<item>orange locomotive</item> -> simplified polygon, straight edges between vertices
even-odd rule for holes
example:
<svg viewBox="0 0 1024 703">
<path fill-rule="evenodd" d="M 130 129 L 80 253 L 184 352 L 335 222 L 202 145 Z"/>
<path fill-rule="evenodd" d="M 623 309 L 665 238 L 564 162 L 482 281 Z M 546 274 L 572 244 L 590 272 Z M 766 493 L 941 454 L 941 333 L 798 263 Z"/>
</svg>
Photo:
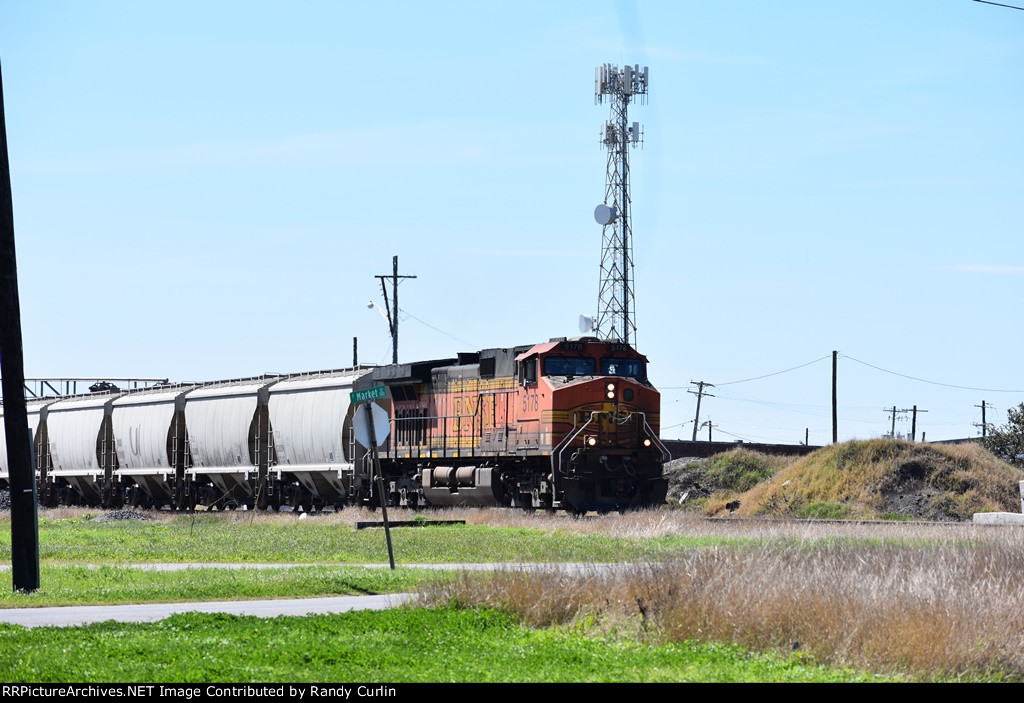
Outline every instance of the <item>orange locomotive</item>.
<svg viewBox="0 0 1024 703">
<path fill-rule="evenodd" d="M 391 505 L 500 505 L 534 509 L 563 509 L 574 513 L 620 510 L 663 504 L 668 486 L 661 469 L 670 456 L 659 439 L 660 394 L 647 379 L 647 359 L 626 344 L 586 337 L 555 340 L 539 345 L 489 349 L 451 359 L 379 367 L 358 380 L 353 389 L 387 385 L 394 431 L 380 457 Z M 354 493 L 365 505 L 378 505 L 366 465 Z"/>
</svg>

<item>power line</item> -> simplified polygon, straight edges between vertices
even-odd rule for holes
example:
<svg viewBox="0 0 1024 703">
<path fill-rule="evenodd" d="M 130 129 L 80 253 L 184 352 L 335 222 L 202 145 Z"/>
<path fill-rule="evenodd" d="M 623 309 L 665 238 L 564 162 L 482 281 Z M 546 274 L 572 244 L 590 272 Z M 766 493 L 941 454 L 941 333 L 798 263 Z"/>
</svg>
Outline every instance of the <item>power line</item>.
<svg viewBox="0 0 1024 703">
<path fill-rule="evenodd" d="M 477 347 L 472 343 L 455 336 L 428 323 L 417 317 L 405 309 L 400 309 L 400 312 L 406 316 L 437 332 L 471 348 L 476 349 Z"/>
<path fill-rule="evenodd" d="M 994 5 L 1013 9 L 1024 10 L 1024 7 L 1020 7 L 1002 3 L 992 2 L 989 0 L 974 0 L 980 2 L 986 4 Z"/>
<path fill-rule="evenodd" d="M 831 355 L 826 355 L 819 358 L 791 368 L 776 372 L 771 373 L 756 377 L 729 382 L 721 383 L 717 384 L 718 386 L 731 385 L 748 382 L 782 374 L 802 368 L 827 359 Z"/>
<path fill-rule="evenodd" d="M 893 375 L 924 383 L 957 389 L 999 393 L 1024 393 L 1024 390 L 1012 390 L 971 387 L 944 383 L 932 381 L 885 369 L 843 354 L 843 358 L 845 358 L 868 367 Z"/>
<path fill-rule="evenodd" d="M 720 433 L 728 435 L 747 442 L 752 441 L 747 438 L 721 429 L 719 426 L 715 426 Z"/>
<path fill-rule="evenodd" d="M 728 385 L 732 385 L 742 383 L 758 380 L 790 372 L 822 361 L 830 357 L 832 355 L 827 355 L 794 367 L 771 373 L 751 378 L 716 384 L 716 387 Z M 688 388 L 680 386 L 678 387 L 665 386 L 661 390 L 675 390 Z"/>
</svg>

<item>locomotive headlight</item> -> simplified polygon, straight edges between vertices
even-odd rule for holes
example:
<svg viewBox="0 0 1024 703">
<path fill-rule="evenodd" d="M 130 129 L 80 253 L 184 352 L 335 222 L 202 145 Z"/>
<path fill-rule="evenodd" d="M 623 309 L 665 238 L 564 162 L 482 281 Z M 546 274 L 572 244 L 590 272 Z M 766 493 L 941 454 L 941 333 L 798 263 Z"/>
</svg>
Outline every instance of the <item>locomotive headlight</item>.
<svg viewBox="0 0 1024 703">
<path fill-rule="evenodd" d="M 643 440 L 643 446 L 646 447 L 650 447 L 651 445 L 651 441 L 648 437 Z"/>
<path fill-rule="evenodd" d="M 612 400 L 615 396 L 615 391 L 616 387 L 614 383 L 608 383 L 606 387 L 606 397 Z"/>
<path fill-rule="evenodd" d="M 597 442 L 597 438 L 593 436 L 589 436 L 591 437 L 587 437 L 586 441 L 589 446 L 596 446 Z"/>
</svg>

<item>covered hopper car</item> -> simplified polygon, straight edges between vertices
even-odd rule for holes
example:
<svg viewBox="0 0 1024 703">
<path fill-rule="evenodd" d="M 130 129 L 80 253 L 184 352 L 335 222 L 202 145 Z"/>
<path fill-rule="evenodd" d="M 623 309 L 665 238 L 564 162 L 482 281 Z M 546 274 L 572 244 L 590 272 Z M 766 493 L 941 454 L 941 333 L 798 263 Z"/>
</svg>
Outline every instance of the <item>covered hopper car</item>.
<svg viewBox="0 0 1024 703">
<path fill-rule="evenodd" d="M 623 510 L 663 504 L 668 486 L 661 469 L 670 457 L 658 437 L 660 396 L 647 377 L 647 359 L 625 343 L 579 337 L 517 347 L 488 349 L 448 359 L 92 394 L 30 401 L 28 409 L 41 503 L 176 508 L 291 508 L 310 510 L 356 506 L 502 506 L 575 512 Z M 369 450 L 355 439 L 353 392 L 383 386 L 384 397 L 373 401 L 387 411 L 390 432 L 379 452 L 385 495 L 378 494 Z M 6 486 L 9 471 L 5 447 L 0 448 L 0 485 Z"/>
</svg>

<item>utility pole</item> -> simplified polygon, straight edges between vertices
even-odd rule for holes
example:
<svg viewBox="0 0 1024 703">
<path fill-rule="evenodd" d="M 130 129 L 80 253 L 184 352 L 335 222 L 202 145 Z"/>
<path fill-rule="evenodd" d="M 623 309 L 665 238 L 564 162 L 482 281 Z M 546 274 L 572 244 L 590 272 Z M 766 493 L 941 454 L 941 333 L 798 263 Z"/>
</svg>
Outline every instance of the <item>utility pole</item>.
<svg viewBox="0 0 1024 703">
<path fill-rule="evenodd" d="M 919 410 L 915 404 L 912 410 L 913 413 L 912 418 L 912 441 L 916 442 L 916 424 L 917 416 L 918 412 L 927 412 L 927 410 Z"/>
<path fill-rule="evenodd" d="M 837 408 L 837 363 L 838 351 L 833 350 L 832 376 L 832 408 L 833 444 L 838 443 Z"/>
<path fill-rule="evenodd" d="M 353 367 L 358 367 L 358 341 L 357 337 L 353 337 Z"/>
<path fill-rule="evenodd" d="M 413 279 L 417 276 L 398 275 L 398 258 L 396 254 L 393 258 L 393 273 L 389 275 L 379 275 L 375 276 L 381 283 L 392 342 L 393 351 L 392 364 L 398 364 L 398 326 L 399 322 L 398 315 L 399 310 L 398 301 L 398 289 L 399 279 Z M 391 279 L 393 304 L 389 302 L 387 288 L 385 284 L 385 279 Z"/>
<path fill-rule="evenodd" d="M 913 408 L 898 409 L 895 405 L 890 409 L 884 409 L 884 413 L 891 414 L 892 425 L 891 423 L 891 432 L 890 436 L 892 439 L 896 439 L 895 426 L 897 416 L 905 416 L 905 414 L 913 412 Z M 916 421 L 916 415 L 915 417 L 915 423 Z"/>
<path fill-rule="evenodd" d="M 987 434 L 986 411 L 986 401 L 982 400 L 981 404 L 980 406 L 976 405 L 973 407 L 980 407 L 981 411 L 982 417 L 981 427 L 982 437 L 985 438 Z"/>
<path fill-rule="evenodd" d="M 709 418 L 709 420 L 701 424 L 701 428 L 707 425 L 708 431 L 708 443 L 712 442 L 712 431 L 713 425 Z"/>
<path fill-rule="evenodd" d="M 3 98 L 2 74 L 0 76 L 0 372 L 3 394 L 4 430 L 9 470 L 9 483 L 11 507 L 11 546 L 12 584 L 15 591 L 37 591 L 40 586 L 37 491 L 31 437 L 25 399 L 24 365 L 14 228 L 13 203 Z"/>
<path fill-rule="evenodd" d="M 703 381 L 698 382 L 690 380 L 692 384 L 695 384 L 699 387 L 697 391 L 690 390 L 686 391 L 697 396 L 697 402 L 692 441 L 696 441 L 699 427 L 703 427 L 699 422 L 700 405 L 702 396 L 715 397 L 711 394 L 703 392 L 705 387 L 715 387 L 714 385 Z"/>
</svg>

